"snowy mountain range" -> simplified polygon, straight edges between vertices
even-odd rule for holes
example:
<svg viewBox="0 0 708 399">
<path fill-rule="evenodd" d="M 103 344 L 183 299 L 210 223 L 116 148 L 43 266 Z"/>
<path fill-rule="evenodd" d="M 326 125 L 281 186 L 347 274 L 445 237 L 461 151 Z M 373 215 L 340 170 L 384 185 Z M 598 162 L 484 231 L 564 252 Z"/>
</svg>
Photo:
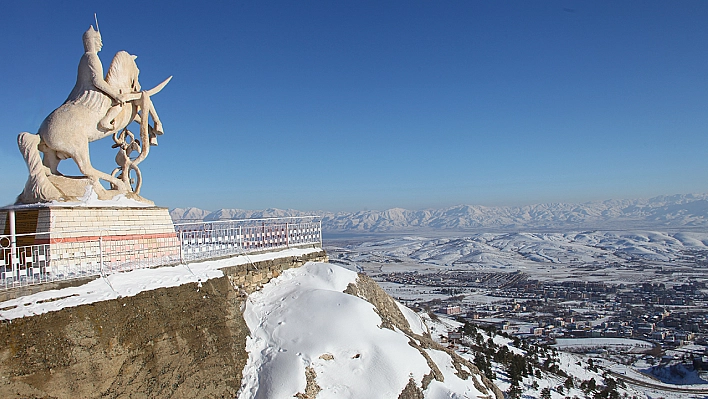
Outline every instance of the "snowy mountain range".
<svg viewBox="0 0 708 399">
<path fill-rule="evenodd" d="M 558 203 L 539 204 L 515 207 L 492 207 L 477 205 L 461 205 L 439 209 L 411 210 L 396 208 L 380 211 L 372 210 L 336 213 L 323 211 L 313 212 L 273 209 L 254 211 L 235 209 L 222 209 L 212 212 L 196 208 L 175 208 L 170 213 L 175 222 L 224 220 L 231 219 L 316 215 L 322 218 L 323 230 L 331 232 L 349 232 L 372 233 L 418 230 L 541 230 L 594 229 L 698 229 L 708 227 L 708 194 L 684 194 L 682 195 L 660 196 L 649 199 L 613 200 L 590 202 L 578 204 Z"/>
</svg>

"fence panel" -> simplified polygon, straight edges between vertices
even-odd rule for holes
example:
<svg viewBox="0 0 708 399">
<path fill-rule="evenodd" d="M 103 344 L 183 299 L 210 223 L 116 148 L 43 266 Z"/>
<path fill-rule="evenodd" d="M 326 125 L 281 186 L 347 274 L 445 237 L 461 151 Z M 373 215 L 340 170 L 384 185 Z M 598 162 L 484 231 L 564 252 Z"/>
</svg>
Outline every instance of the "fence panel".
<svg viewBox="0 0 708 399">
<path fill-rule="evenodd" d="M 298 245 L 321 244 L 321 222 L 312 217 L 293 218 L 249 219 L 179 224 L 175 226 L 182 244 L 182 261 L 187 262 L 197 260 L 210 259 L 241 254 L 280 249 Z"/>
<path fill-rule="evenodd" d="M 155 237 L 149 235 L 121 236 L 109 231 L 93 232 L 86 240 L 70 240 L 52 239 L 50 244 L 46 233 L 35 235 L 15 235 L 15 240 L 9 235 L 0 235 L 0 290 L 31 285 L 114 273 L 144 268 L 206 260 L 264 251 L 272 251 L 300 245 L 321 245 L 321 222 L 314 217 L 251 219 L 175 224 L 175 235 Z M 12 242 L 48 242 L 32 245 L 17 245 Z"/>
</svg>

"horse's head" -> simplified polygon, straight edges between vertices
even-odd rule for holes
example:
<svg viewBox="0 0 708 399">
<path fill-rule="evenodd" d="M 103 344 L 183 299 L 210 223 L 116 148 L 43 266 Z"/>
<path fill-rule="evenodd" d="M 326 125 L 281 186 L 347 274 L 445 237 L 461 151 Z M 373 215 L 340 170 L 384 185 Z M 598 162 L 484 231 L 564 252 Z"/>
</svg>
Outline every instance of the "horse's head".
<svg viewBox="0 0 708 399">
<path fill-rule="evenodd" d="M 122 90 L 124 93 L 129 92 L 138 92 L 142 90 L 138 80 L 139 70 L 135 62 L 136 56 L 120 50 L 114 57 L 108 70 L 106 77 L 106 82 L 112 86 Z"/>
</svg>

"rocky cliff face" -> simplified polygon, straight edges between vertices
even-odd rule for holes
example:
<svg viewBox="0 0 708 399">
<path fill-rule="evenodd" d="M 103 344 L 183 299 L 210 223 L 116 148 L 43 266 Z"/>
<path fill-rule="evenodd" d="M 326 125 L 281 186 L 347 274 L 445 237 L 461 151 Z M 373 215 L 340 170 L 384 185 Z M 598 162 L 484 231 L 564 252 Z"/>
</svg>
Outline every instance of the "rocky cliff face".
<svg viewBox="0 0 708 399">
<path fill-rule="evenodd" d="M 471 379 L 476 389 L 487 397 L 500 399 L 504 398 L 502 391 L 480 372 L 476 366 L 453 351 L 434 341 L 428 333 L 416 334 L 396 303 L 374 280 L 363 274 L 359 274 L 355 283 L 350 284 L 344 292 L 361 298 L 374 305 L 377 313 L 381 318 L 383 328 L 402 331 L 409 339 L 409 345 L 418 350 L 421 355 L 425 357 L 431 372 L 425 375 L 419 385 L 412 378 L 397 399 L 411 399 L 424 398 L 424 392 L 433 380 L 444 383 L 446 379 L 438 366 L 428 354 L 425 349 L 440 351 L 448 354 L 457 376 L 462 379 Z"/>
<path fill-rule="evenodd" d="M 45 398 L 171 398 L 235 397 L 240 385 L 241 373 L 247 357 L 244 347 L 248 331 L 240 311 L 242 301 L 225 276 L 204 282 L 200 288 L 196 283 L 144 292 L 134 296 L 96 303 L 1 323 L 0 331 L 0 397 Z"/>
</svg>

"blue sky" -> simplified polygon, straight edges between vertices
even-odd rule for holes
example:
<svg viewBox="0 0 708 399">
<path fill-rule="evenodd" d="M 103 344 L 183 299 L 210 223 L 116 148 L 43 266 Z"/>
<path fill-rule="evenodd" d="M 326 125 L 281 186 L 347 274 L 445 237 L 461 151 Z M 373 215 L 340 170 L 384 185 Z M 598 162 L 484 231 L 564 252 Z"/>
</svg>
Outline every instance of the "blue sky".
<svg viewBox="0 0 708 399">
<path fill-rule="evenodd" d="M 106 69 L 116 51 L 125 50 L 137 55 L 142 87 L 150 88 L 172 74 L 174 80 L 153 100 L 167 131 L 142 165 L 145 196 L 166 207 L 265 209 L 269 207 L 337 211 L 400 207 L 415 209 L 463 204 L 504 205 L 646 197 L 664 194 L 708 192 L 708 2 L 520 1 L 400 1 L 264 1 L 244 3 L 220 2 L 129 2 L 44 2 L 1 2 L 0 7 L 0 74 L 3 78 L 0 143 L 0 204 L 9 204 L 22 189 L 27 171 L 14 141 L 20 131 L 36 132 L 43 118 L 62 103 L 73 87 L 82 47 L 81 37 L 97 11 L 104 44 L 100 56 Z M 93 165 L 109 173 L 114 168 L 112 140 L 106 139 L 91 144 Z M 63 161 L 60 171 L 76 174 L 72 161 Z"/>
</svg>

